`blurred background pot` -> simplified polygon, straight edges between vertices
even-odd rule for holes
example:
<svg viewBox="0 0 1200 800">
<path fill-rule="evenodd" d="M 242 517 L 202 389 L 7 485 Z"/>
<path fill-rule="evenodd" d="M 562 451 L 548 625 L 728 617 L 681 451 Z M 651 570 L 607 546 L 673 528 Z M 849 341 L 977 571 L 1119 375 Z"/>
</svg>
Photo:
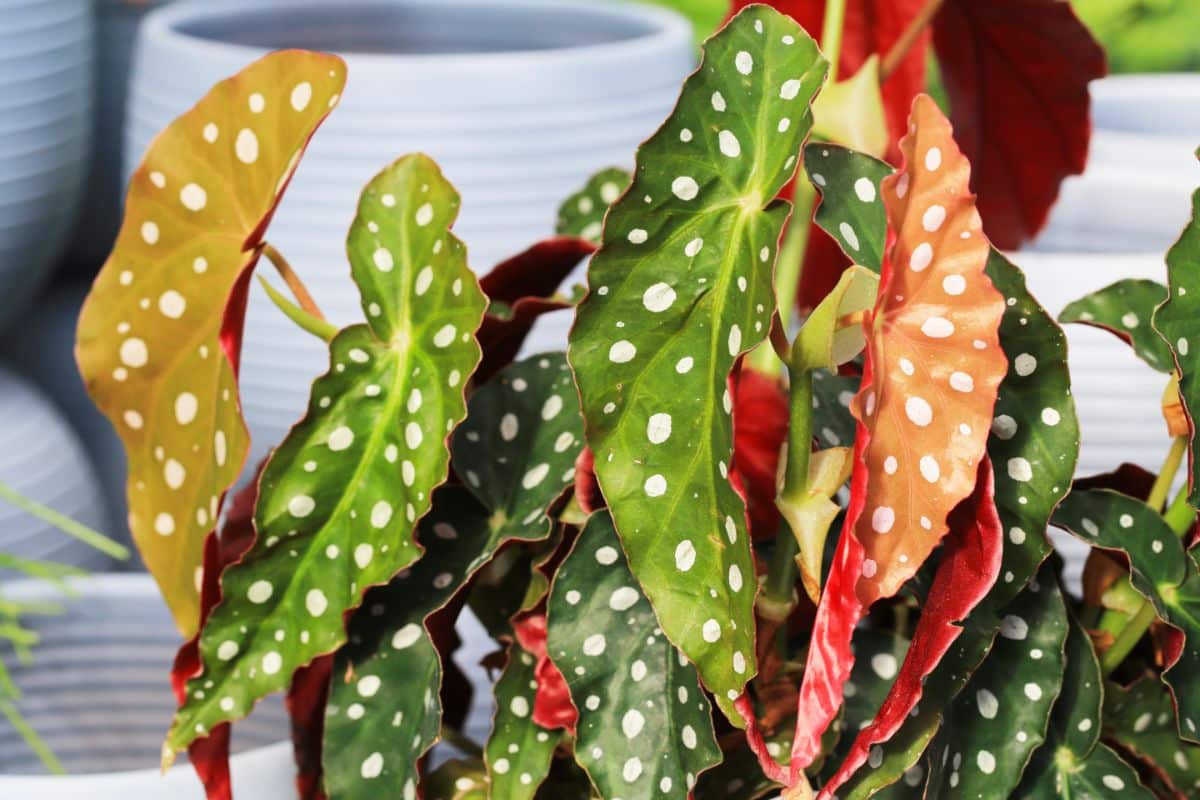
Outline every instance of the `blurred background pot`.
<svg viewBox="0 0 1200 800">
<path fill-rule="evenodd" d="M 95 529 L 110 530 L 109 514 L 95 472 L 75 433 L 48 399 L 25 380 L 5 369 L 0 369 L 0 482 L 24 496 L 50 507 Z M 116 565 L 109 557 L 58 531 L 51 526 L 0 500 L 0 553 L 21 558 L 50 560 L 87 569 L 111 569 Z"/>
<path fill-rule="evenodd" d="M 163 777 L 158 768 L 162 738 L 175 707 L 167 676 L 179 643 L 178 634 L 151 578 L 141 575 L 107 575 L 71 580 L 69 596 L 46 584 L 27 580 L 4 584 L 4 599 L 14 602 L 57 602 L 63 613 L 26 618 L 26 624 L 41 637 L 28 665 L 6 656 L 14 683 L 23 693 L 16 706 L 62 762 L 69 776 L 51 776 L 13 728 L 0 726 L 0 797 L 86 800 L 203 800 L 204 794 L 185 757 Z M 295 797 L 294 774 L 287 718 L 279 696 L 264 701 L 248 719 L 233 727 L 233 785 L 238 797 L 272 800 Z"/>
<path fill-rule="evenodd" d="M 505 0 L 219 0 L 171 4 L 146 16 L 140 31 L 130 91 L 124 166 L 129 174 L 153 136 L 214 84 L 274 48 L 299 47 L 340 53 L 349 63 L 348 84 L 341 104 L 316 136 L 272 224 L 268 238 L 292 261 L 328 317 L 339 326 L 361 318 L 358 295 L 349 277 L 343 242 L 362 186 L 385 165 L 407 152 L 424 151 L 436 159 L 463 196 L 462 213 L 455 232 L 467 243 L 469 261 L 478 273 L 552 232 L 558 204 L 597 170 L 613 164 L 630 166 L 635 149 L 666 116 L 695 57 L 692 27 L 682 16 L 651 6 L 593 1 Z M 255 442 L 251 464 L 300 416 L 311 380 L 328 365 L 324 346 L 285 320 L 254 285 L 247 319 L 242 383 L 244 408 Z M 566 346 L 562 330 L 536 339 L 538 350 Z"/>
<path fill-rule="evenodd" d="M 87 172 L 92 123 L 94 55 L 92 6 L 90 0 L 0 0 L 0 326 L 9 323 L 38 291 L 61 256 L 73 229 Z"/>
</svg>

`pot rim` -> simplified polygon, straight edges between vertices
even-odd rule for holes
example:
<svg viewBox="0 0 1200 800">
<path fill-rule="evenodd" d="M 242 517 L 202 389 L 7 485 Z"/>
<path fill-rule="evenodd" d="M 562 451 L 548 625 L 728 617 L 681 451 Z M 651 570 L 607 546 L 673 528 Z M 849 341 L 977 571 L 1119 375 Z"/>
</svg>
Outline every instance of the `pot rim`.
<svg viewBox="0 0 1200 800">
<path fill-rule="evenodd" d="M 690 23 L 681 15 L 666 8 L 643 5 L 577 0 L 570 5 L 573 11 L 599 19 L 639 24 L 649 32 L 614 41 L 544 49 L 500 50 L 472 52 L 417 53 L 349 52 L 339 55 L 359 73 L 389 73 L 402 70 L 410 74 L 414 69 L 436 75 L 452 67 L 456 72 L 484 70 L 495 71 L 565 70 L 594 72 L 598 65 L 635 63 L 675 51 L 681 40 L 693 47 L 694 35 Z M 197 59 L 237 60 L 240 64 L 272 52 L 271 48 L 224 41 L 200 36 L 181 29 L 188 24 L 268 13 L 287 13 L 302 9 L 346 10 L 346 4 L 337 0 L 192 0 L 160 7 L 144 17 L 139 36 Z M 553 0 L 353 0 L 352 7 L 396 10 L 397 6 L 423 8 L 435 14 L 449 8 L 486 6 L 490 11 L 512 12 L 516 19 L 534 17 L 550 8 L 561 12 L 565 6 Z"/>
</svg>

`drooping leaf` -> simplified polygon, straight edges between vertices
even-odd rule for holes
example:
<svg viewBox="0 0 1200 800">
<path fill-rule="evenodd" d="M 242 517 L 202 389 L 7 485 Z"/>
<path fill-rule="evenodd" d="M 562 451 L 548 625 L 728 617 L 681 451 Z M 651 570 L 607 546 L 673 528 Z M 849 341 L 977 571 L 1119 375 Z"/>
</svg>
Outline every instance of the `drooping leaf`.
<svg viewBox="0 0 1200 800">
<path fill-rule="evenodd" d="M 468 418 L 453 435 L 452 446 L 455 469 L 470 490 L 492 514 L 492 526 L 523 538 L 539 540 L 549 535 L 553 523 L 547 515 L 548 507 L 574 482 L 574 463 L 582 447 L 583 427 L 574 385 L 565 357 L 560 353 L 548 353 L 531 357 L 508 367 L 471 396 Z"/>
<path fill-rule="evenodd" d="M 1162 678 L 1172 690 L 1178 712 L 1180 734 L 1193 741 L 1200 741 L 1200 582 L 1200 572 L 1193 553 L 1187 551 L 1178 537 L 1158 513 L 1138 500 L 1110 490 L 1071 491 L 1054 516 L 1054 524 L 1066 529 L 1091 546 L 1123 552 L 1129 560 L 1134 588 L 1155 605 L 1158 617 L 1172 626 L 1181 634 L 1176 646 L 1166 656 L 1166 669 Z"/>
<path fill-rule="evenodd" d="M 533 722 L 534 696 L 530 685 L 536 685 L 534 656 L 515 644 L 510 651 L 508 663 L 495 686 L 496 712 L 491 733 L 485 751 L 489 787 L 488 796 L 494 800 L 531 800 L 548 774 L 554 751 L 562 737 L 562 732 L 545 729 Z"/>
<path fill-rule="evenodd" d="M 656 610 L 667 635 L 698 666 L 704 684 L 728 705 L 754 673 L 753 574 L 742 502 L 727 480 L 733 440 L 727 379 L 736 358 L 765 339 L 773 311 L 772 262 L 788 206 L 773 199 L 794 171 L 799 147 L 811 126 L 810 102 L 826 69 L 814 42 L 794 22 L 763 6 L 746 10 L 708 42 L 700 68 L 685 82 L 679 104 L 662 128 L 639 149 L 634 184 L 607 214 L 603 245 L 591 262 L 588 295 L 579 309 L 568 353 L 578 380 L 596 472 L 634 571 Z M 721 627 L 716 639 L 703 637 L 704 625 Z"/>
<path fill-rule="evenodd" d="M 697 672 L 666 638 L 646 597 L 642 594 L 622 552 L 621 545 L 607 512 L 594 513 L 554 579 L 549 602 L 549 655 L 566 677 L 579 718 L 574 754 L 604 797 L 688 798 L 698 776 L 721 760 L 711 723 L 711 706 L 699 683 Z M 709 624 L 702 634 L 710 638 L 719 631 Z"/>
<path fill-rule="evenodd" d="M 1123 752 L 1155 774 L 1175 798 L 1190 797 L 1200 786 L 1200 747 L 1180 739 L 1176 728 L 1174 708 L 1171 697 L 1161 682 L 1147 676 L 1127 688 L 1109 683 L 1105 689 L 1104 717 L 1109 738 L 1117 744 Z"/>
<path fill-rule="evenodd" d="M 815 215 L 815 222 L 841 245 L 843 251 L 856 263 L 878 272 L 883 263 L 887 218 L 881 193 L 881 181 L 893 172 L 891 165 L 863 153 L 830 143 L 812 143 L 804 148 L 805 169 L 821 196 Z"/>
<path fill-rule="evenodd" d="M 835 287 L 809 315 L 791 346 L 789 365 L 794 373 L 816 369 L 834 370 L 858 356 L 865 346 L 865 333 L 860 321 L 861 316 L 876 304 L 879 284 L 879 276 L 865 267 L 857 265 L 846 269 Z"/>
<path fill-rule="evenodd" d="M 1106 330 L 1131 346 L 1138 357 L 1154 369 L 1164 373 L 1174 370 L 1174 359 L 1167 344 L 1151 324 L 1156 307 L 1166 299 L 1167 291 L 1163 285 L 1155 281 L 1144 279 L 1125 279 L 1109 285 L 1067 305 L 1059 315 L 1059 321 L 1066 323 L 1076 322 Z"/>
<path fill-rule="evenodd" d="M 1044 534 L 1051 512 L 1070 488 L 1078 451 L 1079 429 L 1071 397 L 1064 332 L 1028 292 L 1021 272 L 993 249 L 988 262 L 988 276 L 1008 300 L 1000 331 L 1001 344 L 1009 360 L 1009 371 L 1001 385 L 988 446 L 989 457 L 1001 468 L 996 480 L 996 504 L 1006 536 L 1000 578 L 964 623 L 964 630 L 925 685 L 927 696 L 950 699 L 956 696 L 989 651 L 1011 604 L 1052 549 Z M 922 768 L 918 761 L 941 724 L 944 703 L 923 703 L 888 742 L 881 745 L 878 767 L 857 772 L 840 793 L 848 800 L 870 796 L 888 786 L 901 786 L 903 778 Z M 1038 480 L 1018 480 L 1028 475 Z"/>
<path fill-rule="evenodd" d="M 819 138 L 844 144 L 857 150 L 877 156 L 883 156 L 890 146 L 890 137 L 886 122 L 880 83 L 880 65 L 878 56 L 872 55 L 856 72 L 825 87 L 814 103 L 814 134 Z"/>
<path fill-rule="evenodd" d="M 222 579 L 224 599 L 207 622 L 199 642 L 205 671 L 188 684 L 193 695 L 177 714 L 166 744 L 177 750 L 217 724 L 245 716 L 259 699 L 288 685 L 295 670 L 336 649 L 345 639 L 342 614 L 357 606 L 365 589 L 386 582 L 416 559 L 420 551 L 410 532 L 429 507 L 432 490 L 446 479 L 449 456 L 447 437 L 466 411 L 462 388 L 480 358 L 474 335 L 483 314 L 484 298 L 465 262 L 464 246 L 448 230 L 458 210 L 458 195 L 427 156 L 407 156 L 381 172 L 365 189 L 347 242 L 353 272 L 369 322 L 344 328 L 330 344 L 331 369 L 314 383 L 307 412 L 272 455 L 263 472 L 255 518 L 258 540 L 241 562 L 227 570 Z"/>
<path fill-rule="evenodd" d="M 963 150 L 973 165 L 972 184 L 989 238 L 1001 249 L 1015 249 L 1043 228 L 1064 177 L 1084 172 L 1091 131 L 1088 83 L 1106 74 L 1104 53 L 1067 3 L 1056 0 L 1010 0 L 1001 4 L 986 0 L 952 0 L 944 4 L 933 25 L 934 43 L 953 118 Z"/>
<path fill-rule="evenodd" d="M 1020 786 L 1012 796 L 1021 800 L 1039 800 L 1116 797 L 1149 800 L 1153 797 L 1139 782 L 1136 772 L 1109 748 L 1098 741 L 1102 730 L 1103 680 L 1098 661 L 1087 634 L 1077 622 L 1071 620 L 1065 649 L 1066 663 L 1062 690 L 1054 707 L 1045 744 L 1034 754 Z"/>
<path fill-rule="evenodd" d="M 941 730 L 930 748 L 931 767 L 926 798 L 1007 797 L 1015 790 L 1033 753 L 1044 741 L 1054 701 L 1061 690 L 1068 617 L 1053 568 L 1045 567 L 1010 606 L 990 654 L 947 710 Z"/>
<path fill-rule="evenodd" d="M 985 458 L 980 467 L 979 479 L 972 498 L 958 507 L 951 516 L 951 533 L 944 548 L 909 649 L 885 700 L 871 723 L 860 731 L 838 770 L 823 786 L 819 798 L 828 800 L 851 775 L 869 761 L 874 747 L 889 740 L 901 727 L 924 696 L 936 703 L 935 696 L 925 694 L 925 682 L 962 632 L 961 623 L 986 595 L 999 574 L 1003 547 L 1003 535 L 993 497 L 993 481 L 989 462 Z M 826 591 L 833 591 L 834 581 L 832 575 Z"/>
<path fill-rule="evenodd" d="M 512 532 L 491 528 L 488 511 L 462 487 L 443 487 L 437 491 L 433 509 L 420 523 L 420 544 L 426 549 L 422 558 L 388 584 L 371 590 L 349 624 L 349 643 L 339 651 L 334 668 L 334 681 L 326 717 L 324 760 L 327 792 L 335 798 L 376 798 L 385 786 L 397 791 L 416 791 L 418 761 L 439 738 L 442 712 L 438 689 L 442 680 L 442 663 L 426 625 L 430 617 L 448 604 L 473 574 L 491 558 Z"/>
<path fill-rule="evenodd" d="M 243 309 L 236 300 L 259 256 L 263 233 L 310 137 L 337 101 L 345 80 L 345 64 L 334 56 L 298 51 L 273 52 L 215 87 L 196 105 L 158 135 L 131 177 L 124 220 L 113 251 L 100 272 L 81 313 L 77 335 L 77 360 L 90 396 L 111 421 L 124 444 L 128 463 L 129 524 L 134 538 L 184 637 L 192 637 L 199 625 L 199 578 L 205 538 L 215 525 L 222 496 L 241 471 L 249 440 L 237 401 L 236 377 Z"/>
<path fill-rule="evenodd" d="M 607 211 L 630 185 L 631 176 L 627 170 L 611 167 L 600 171 L 591 177 L 583 188 L 565 200 L 559 209 L 556 232 L 561 235 L 578 237 L 597 244 L 601 243 L 602 226 Z"/>
<path fill-rule="evenodd" d="M 815 451 L 810 455 L 808 479 L 801 492 L 780 491 L 777 503 L 782 516 L 786 519 L 799 548 L 796 558 L 802 584 L 814 604 L 819 603 L 824 559 L 828 533 L 843 508 L 833 499 L 849 478 L 853 467 L 853 451 L 849 448 L 840 447 Z"/>
<path fill-rule="evenodd" d="M 972 493 L 1006 360 L 997 340 L 1004 302 L 984 273 L 989 249 L 966 185 L 969 167 L 956 148 L 948 123 L 930 98 L 922 97 L 913 106 L 913 133 L 902 142 L 908 170 L 883 182 L 883 196 L 896 243 L 884 261 L 877 306 L 864 322 L 868 341 L 862 385 L 852 407 L 858 422 L 852 495 L 838 550 L 817 615 L 803 688 L 792 768 L 805 768 L 820 750 L 820 738 L 841 703 L 841 687 L 853 661 L 848 644 L 857 621 L 876 599 L 892 595 L 914 574 L 947 530 L 948 512 Z"/>
<path fill-rule="evenodd" d="M 1200 508 L 1200 459 L 1198 453 L 1196 417 L 1200 410 L 1200 190 L 1192 195 L 1192 218 L 1180 237 L 1166 255 L 1169 291 L 1166 301 L 1156 312 L 1153 318 L 1153 326 L 1166 340 L 1172 352 L 1179 371 L 1179 390 L 1189 420 L 1189 504 L 1194 508 Z"/>
<path fill-rule="evenodd" d="M 595 246 L 584 240 L 572 237 L 556 237 L 538 243 L 498 265 L 480 279 L 480 285 L 491 304 L 477 335 L 484 355 L 474 377 L 478 384 L 486 381 L 515 358 L 532 327 L 541 315 L 568 308 L 571 302 L 558 292 L 560 285 L 584 257 L 594 252 Z"/>
</svg>

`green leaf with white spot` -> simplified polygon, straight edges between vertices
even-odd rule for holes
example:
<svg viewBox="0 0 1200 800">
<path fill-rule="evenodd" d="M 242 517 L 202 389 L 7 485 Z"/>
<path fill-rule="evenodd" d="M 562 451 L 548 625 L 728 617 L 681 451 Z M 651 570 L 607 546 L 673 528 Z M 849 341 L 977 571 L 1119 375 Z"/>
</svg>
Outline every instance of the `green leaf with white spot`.
<svg viewBox="0 0 1200 800">
<path fill-rule="evenodd" d="M 601 242 L 603 223 L 607 211 L 629 186 L 631 177 L 628 171 L 617 167 L 611 167 L 594 174 L 581 190 L 571 195 L 559 208 L 556 230 L 557 234 L 576 236 L 597 244 Z"/>
<path fill-rule="evenodd" d="M 699 774 L 721 761 L 712 726 L 711 706 L 699 683 L 697 671 L 664 636 L 653 611 L 628 566 L 610 517 L 604 512 L 593 514 L 553 581 L 548 608 L 548 653 L 567 681 L 573 703 L 579 711 L 575 749 L 576 758 L 605 798 L 640 797 L 687 798 Z M 723 634 L 715 620 L 703 626 L 703 635 L 710 639 Z"/>
<path fill-rule="evenodd" d="M 1138 357 L 1155 370 L 1166 373 L 1175 370 L 1174 358 L 1166 342 L 1151 323 L 1155 310 L 1167 297 L 1167 289 L 1158 282 L 1145 279 L 1123 279 L 1090 294 L 1067 305 L 1059 315 L 1059 321 L 1065 323 L 1080 323 L 1108 331 L 1130 345 Z"/>
<path fill-rule="evenodd" d="M 1170 792 L 1171 796 L 1186 797 L 1200 788 L 1200 747 L 1180 739 L 1176 728 L 1173 701 L 1162 683 L 1149 676 L 1126 688 L 1111 683 L 1106 686 L 1104 711 L 1107 735 L 1125 751 L 1149 768 L 1164 785 L 1164 793 Z"/>
<path fill-rule="evenodd" d="M 1165 303 L 1154 313 L 1153 324 L 1167 342 L 1178 365 L 1180 376 L 1179 389 L 1191 423 L 1190 442 L 1191 458 L 1189 462 L 1189 504 L 1194 508 L 1200 508 L 1200 447 L 1197 441 L 1198 433 L 1194 420 L 1200 412 L 1200 190 L 1192 195 L 1192 218 L 1180 237 L 1168 252 L 1166 258 L 1168 277 L 1169 295 Z"/>
<path fill-rule="evenodd" d="M 345 640 L 343 613 L 357 606 L 365 589 L 388 581 L 420 554 L 411 532 L 429 508 L 431 491 L 446 479 L 449 459 L 448 435 L 466 412 L 463 387 L 481 357 L 474 334 L 481 321 L 486 301 L 466 263 L 464 245 L 448 231 L 458 211 L 458 195 L 427 156 L 407 156 L 385 169 L 366 186 L 348 239 L 351 268 L 370 321 L 343 329 L 330 343 L 330 370 L 314 382 L 306 414 L 271 456 L 262 474 L 254 524 L 259 537 L 245 557 L 222 575 L 223 602 L 215 608 L 199 637 L 203 672 L 188 683 L 188 699 L 177 714 L 166 743 L 175 752 L 221 723 L 243 718 L 260 698 L 286 687 L 296 669 L 338 648 Z"/>
<path fill-rule="evenodd" d="M 1054 797 L 1066 800 L 1105 800 L 1116 797 L 1149 800 L 1154 796 L 1142 786 L 1134 770 L 1099 740 L 1102 728 L 1103 682 L 1099 663 L 1087 634 L 1076 621 L 1071 620 L 1065 649 L 1066 667 L 1063 677 L 1063 687 L 1054 707 L 1045 744 L 1034 754 L 1020 786 L 1012 795 L 1013 800 L 1049 800 Z"/>
<path fill-rule="evenodd" d="M 455 469 L 471 491 L 493 513 L 493 526 L 510 528 L 513 535 L 539 539 L 549 535 L 553 524 L 546 510 L 574 481 L 574 464 L 583 446 L 583 422 L 571 373 L 563 353 L 545 353 L 508 366 L 471 396 L 467 419 L 453 435 L 452 448 Z"/>
<path fill-rule="evenodd" d="M 511 528 L 491 526 L 489 512 L 463 487 L 451 486 L 438 489 L 432 511 L 420 523 L 420 544 L 426 549 L 421 559 L 386 586 L 371 590 L 349 624 L 349 643 L 338 652 L 333 672 L 334 678 L 325 719 L 324 762 L 327 790 L 332 798 L 376 798 L 385 787 L 400 789 L 418 783 L 417 762 L 438 739 L 442 713 L 439 691 L 442 677 L 442 662 L 426 627 L 429 617 L 446 606 L 475 572 L 479 570 L 512 535 Z"/>
<path fill-rule="evenodd" d="M 844 147 L 828 143 L 810 143 L 804 150 L 805 170 L 822 197 L 815 213 L 815 223 L 838 242 L 844 252 L 853 262 L 880 272 L 886 240 L 886 212 L 880 197 L 880 182 L 894 171 L 890 165 L 869 155 Z"/>
<path fill-rule="evenodd" d="M 532 720 L 536 687 L 536 661 L 533 656 L 514 643 L 510 649 L 509 660 L 494 689 L 497 708 L 491 734 L 485 748 L 485 757 L 492 800 L 531 800 L 549 772 L 555 749 L 563 737 L 563 731 L 544 729 Z"/>
<path fill-rule="evenodd" d="M 1000 387 L 987 449 L 995 467 L 995 503 L 1006 535 L 1000 578 L 964 623 L 964 629 L 935 671 L 926 680 L 923 696 L 943 698 L 943 703 L 923 703 L 891 740 L 881 746 L 882 759 L 877 769 L 858 771 L 839 793 L 846 800 L 858 800 L 896 783 L 910 770 L 914 769 L 942 722 L 943 709 L 957 695 L 988 654 L 1010 606 L 1053 549 L 1044 534 L 1051 514 L 1069 489 L 1078 454 L 1079 430 L 1071 393 L 1065 336 L 1061 328 L 1029 293 L 1020 270 L 995 250 L 991 251 L 986 273 L 1008 302 L 1000 327 L 1000 342 L 1010 363 L 1008 372 Z"/>
<path fill-rule="evenodd" d="M 589 445 L 596 455 L 596 472 L 634 572 L 652 602 L 667 635 L 698 667 L 703 681 L 736 720 L 730 704 L 754 673 L 754 578 L 743 502 L 727 480 L 734 437 L 727 378 L 736 359 L 765 339 L 774 309 L 773 258 L 789 206 L 774 197 L 793 174 L 799 149 L 812 124 L 810 104 L 827 68 L 813 40 L 792 20 L 765 6 L 750 6 L 707 43 L 700 68 L 685 82 L 678 105 L 663 126 L 639 149 L 634 184 L 607 214 L 602 245 L 589 266 L 589 293 L 578 310 L 569 351 L 582 399 Z M 709 619 L 718 621 L 722 635 L 710 641 L 701 632 Z"/>
<path fill-rule="evenodd" d="M 1054 700 L 1062 689 L 1062 673 L 1065 666 L 1064 650 L 1069 626 L 1067 611 L 1052 567 L 1046 566 L 1011 604 L 989 655 L 945 713 L 943 724 L 930 749 L 932 766 L 926 796 L 929 800 L 969 797 L 1005 797 L 1016 788 L 1033 753 L 1044 742 Z M 949 750 L 949 760 L 940 755 Z"/>
<path fill-rule="evenodd" d="M 856 433 L 856 421 L 849 411 L 849 404 L 858 390 L 861 378 L 857 376 L 840 376 L 821 370 L 814 370 L 812 374 L 813 400 L 813 432 L 823 448 L 853 446 Z"/>
<path fill-rule="evenodd" d="M 840 737 L 822 767 L 822 781 L 828 780 L 841 765 L 850 750 L 858 731 L 873 720 L 885 699 L 909 648 L 909 640 L 890 632 L 874 629 L 864 629 L 856 632 L 852 644 L 855 660 L 850 679 L 845 688 L 845 699 L 841 717 L 833 723 Z"/>
<path fill-rule="evenodd" d="M 1182 633 L 1183 639 L 1178 656 L 1163 674 L 1163 679 L 1173 691 L 1178 706 L 1180 734 L 1196 742 L 1200 736 L 1200 571 L 1193 553 L 1188 552 L 1163 517 L 1139 500 L 1111 490 L 1072 491 L 1054 517 L 1054 524 L 1066 529 L 1091 546 L 1124 552 L 1130 562 L 1132 583 L 1139 593 L 1153 603 L 1158 617 Z"/>
</svg>

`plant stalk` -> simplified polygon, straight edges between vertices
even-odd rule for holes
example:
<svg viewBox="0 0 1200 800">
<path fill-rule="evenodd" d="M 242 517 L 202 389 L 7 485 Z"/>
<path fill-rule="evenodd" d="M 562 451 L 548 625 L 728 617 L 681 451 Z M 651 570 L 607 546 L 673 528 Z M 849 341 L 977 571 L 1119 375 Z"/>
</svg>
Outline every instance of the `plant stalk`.
<svg viewBox="0 0 1200 800">
<path fill-rule="evenodd" d="M 268 242 L 263 242 L 260 246 L 261 253 L 272 263 L 289 288 L 301 308 L 310 315 L 324 322 L 325 318 L 302 280 L 282 254 Z"/>
<path fill-rule="evenodd" d="M 287 317 L 303 330 L 327 342 L 331 341 L 339 330 L 323 318 L 315 316 L 290 301 L 277 290 L 264 278 L 260 275 L 258 279 L 260 284 L 274 305 Z"/>
<path fill-rule="evenodd" d="M 1147 498 L 1146 503 L 1157 512 L 1161 512 L 1173 482 L 1187 449 L 1187 437 L 1180 436 L 1174 439 L 1166 457 Z"/>
<path fill-rule="evenodd" d="M 846 9 L 846 0 L 827 0 L 820 42 L 821 49 L 829 63 L 828 83 L 832 85 L 836 81 L 838 73 L 838 65 L 843 35 Z"/>
<path fill-rule="evenodd" d="M 483 749 L 474 741 L 457 729 L 449 726 L 443 726 L 441 730 L 441 736 L 442 740 L 451 745 L 466 755 L 478 758 L 483 758 Z"/>
<path fill-rule="evenodd" d="M 928 0 L 888 51 L 880 63 L 879 78 L 881 84 L 887 80 L 899 67 L 926 28 L 930 25 L 943 4 L 945 0 Z"/>
</svg>

